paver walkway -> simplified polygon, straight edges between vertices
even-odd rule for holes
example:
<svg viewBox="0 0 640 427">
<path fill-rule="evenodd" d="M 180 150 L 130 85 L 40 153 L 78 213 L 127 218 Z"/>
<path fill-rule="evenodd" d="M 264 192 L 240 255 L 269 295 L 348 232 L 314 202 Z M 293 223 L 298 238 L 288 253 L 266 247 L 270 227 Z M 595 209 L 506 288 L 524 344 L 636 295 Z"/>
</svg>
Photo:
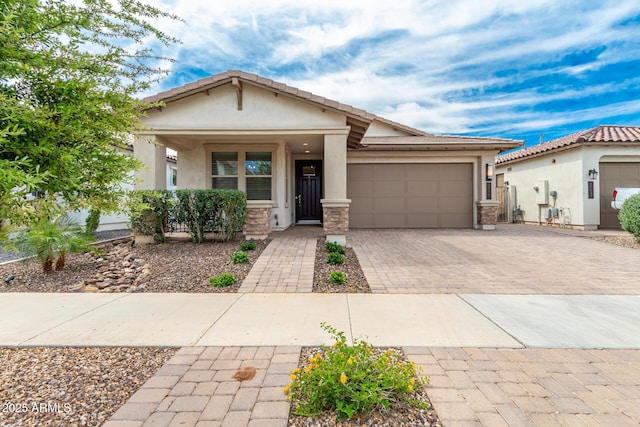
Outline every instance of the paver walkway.
<svg viewBox="0 0 640 427">
<path fill-rule="evenodd" d="M 430 377 L 427 393 L 444 426 L 488 426 L 492 427 L 515 426 L 640 426 L 640 350 L 538 349 L 444 348 L 404 347 L 405 354 L 421 366 Z"/>
<path fill-rule="evenodd" d="M 263 251 L 244 280 L 239 290 L 240 293 L 256 292 L 261 293 L 280 293 L 301 292 L 305 293 L 312 292 L 316 244 L 316 238 L 277 237 L 273 239 Z"/>
<path fill-rule="evenodd" d="M 293 346 L 271 347 L 184 347 L 133 395 L 103 426 L 110 427 L 172 426 L 193 427 L 286 427 L 290 406 L 283 391 L 284 386 L 290 383 L 289 373 L 297 366 L 301 348 Z M 255 378 L 241 382 L 232 378 L 238 369 L 248 366 L 256 368 Z"/>
<path fill-rule="evenodd" d="M 347 237 L 357 256 L 373 293 L 521 294 L 532 295 L 551 294 L 576 295 L 630 295 L 639 293 L 640 266 L 637 249 L 621 247 L 538 227 L 515 225 L 499 225 L 496 231 L 464 230 L 351 230 Z"/>
<path fill-rule="evenodd" d="M 599 426 L 637 426 L 640 419 L 640 350 L 524 349 L 403 347 L 406 356 L 423 368 L 430 381 L 425 389 L 444 426 Z M 186 427 L 286 427 L 290 407 L 282 388 L 290 382 L 288 373 L 297 366 L 301 348 L 296 346 L 270 347 L 184 347 L 133 395 L 103 427 L 181 426 Z M 240 382 L 231 378 L 238 369 L 247 366 L 256 367 L 256 376 L 251 380 Z"/>
</svg>

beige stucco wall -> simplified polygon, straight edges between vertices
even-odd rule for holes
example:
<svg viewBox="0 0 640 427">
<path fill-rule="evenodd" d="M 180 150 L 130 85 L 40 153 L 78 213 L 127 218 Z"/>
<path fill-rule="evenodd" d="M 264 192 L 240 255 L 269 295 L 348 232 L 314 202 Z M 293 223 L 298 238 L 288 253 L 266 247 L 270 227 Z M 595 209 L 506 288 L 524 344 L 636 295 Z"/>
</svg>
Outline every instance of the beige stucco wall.
<svg viewBox="0 0 640 427">
<path fill-rule="evenodd" d="M 209 95 L 201 93 L 169 103 L 161 111 L 155 110 L 150 111 L 144 121 L 150 128 L 165 129 L 287 129 L 344 126 L 346 122 L 345 116 L 299 100 L 282 95 L 275 96 L 273 92 L 247 84 L 243 84 L 243 109 L 239 111 L 237 107 L 237 98 L 235 88 L 228 84 L 210 90 Z"/>
<path fill-rule="evenodd" d="M 510 209 L 518 204 L 524 212 L 523 221 L 532 223 L 545 222 L 543 209 L 554 208 L 554 200 L 549 196 L 549 205 L 538 205 L 537 201 L 538 193 L 534 190 L 534 186 L 540 187 L 540 181 L 548 181 L 548 191 L 557 191 L 555 206 L 569 212 L 568 223 L 578 228 L 593 229 L 597 228 L 600 222 L 600 213 L 599 202 L 600 196 L 599 179 L 594 180 L 594 199 L 588 199 L 588 170 L 593 169 L 599 170 L 599 162 L 619 162 L 640 161 L 640 154 L 637 147 L 583 146 L 560 151 L 556 151 L 542 156 L 498 166 L 496 173 L 504 173 L 504 179 L 509 182 L 512 196 Z M 554 223 L 561 224 L 564 218 L 560 217 Z M 513 199 L 514 187 L 516 200 Z"/>
</svg>

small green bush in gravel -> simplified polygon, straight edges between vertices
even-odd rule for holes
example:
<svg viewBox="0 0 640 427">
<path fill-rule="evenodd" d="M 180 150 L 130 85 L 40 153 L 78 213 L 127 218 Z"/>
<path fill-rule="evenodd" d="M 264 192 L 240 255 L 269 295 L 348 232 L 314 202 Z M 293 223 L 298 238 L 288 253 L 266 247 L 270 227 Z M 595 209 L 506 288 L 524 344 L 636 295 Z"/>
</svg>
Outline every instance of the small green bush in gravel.
<svg viewBox="0 0 640 427">
<path fill-rule="evenodd" d="M 248 262 L 248 255 L 244 252 L 236 252 L 232 255 L 231 259 L 234 264 L 240 264 Z"/>
<path fill-rule="evenodd" d="M 315 416 L 327 410 L 335 410 L 338 419 L 352 418 L 356 416 L 365 416 L 375 409 L 388 410 L 392 404 L 426 406 L 416 398 L 415 392 L 425 382 L 417 373 L 418 368 L 415 364 L 402 360 L 402 354 L 395 350 L 377 351 L 369 344 L 361 340 L 354 340 L 351 346 L 347 345 L 344 333 L 337 331 L 332 327 L 322 322 L 322 328 L 333 336 L 335 343 L 330 349 L 322 346 L 317 354 L 309 360 L 309 364 L 303 370 L 297 368 L 290 372 L 291 384 L 285 387 L 284 391 L 293 402 L 293 413 L 302 416 Z"/>
<path fill-rule="evenodd" d="M 624 203 L 618 215 L 622 228 L 627 231 L 633 234 L 640 243 L 640 194 L 636 194 L 628 198 Z"/>
<path fill-rule="evenodd" d="M 344 257 L 340 254 L 336 252 L 333 252 L 328 254 L 327 259 L 327 263 L 331 265 L 342 264 L 345 262 Z"/>
<path fill-rule="evenodd" d="M 256 250 L 256 245 L 254 242 L 250 241 L 251 242 L 245 242 L 241 244 L 240 245 L 239 249 L 242 251 Z"/>
<path fill-rule="evenodd" d="M 334 253 L 345 254 L 346 252 L 345 248 L 342 246 L 334 242 L 326 242 L 326 250 L 330 253 Z"/>
<path fill-rule="evenodd" d="M 345 277 L 343 272 L 337 271 L 332 271 L 329 276 L 329 281 L 334 284 L 336 285 L 340 285 L 344 284 L 345 280 Z"/>
<path fill-rule="evenodd" d="M 218 276 L 211 276 L 209 279 L 209 285 L 220 288 L 225 287 L 231 286 L 235 283 L 236 279 L 234 275 L 228 273 L 224 273 Z"/>
</svg>

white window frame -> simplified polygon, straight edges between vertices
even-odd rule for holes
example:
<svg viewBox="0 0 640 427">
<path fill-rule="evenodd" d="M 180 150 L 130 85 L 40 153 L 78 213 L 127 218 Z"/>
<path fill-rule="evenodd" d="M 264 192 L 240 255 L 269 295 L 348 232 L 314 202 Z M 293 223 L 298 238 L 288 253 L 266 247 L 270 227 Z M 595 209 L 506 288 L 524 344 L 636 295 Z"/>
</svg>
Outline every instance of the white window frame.
<svg viewBox="0 0 640 427">
<path fill-rule="evenodd" d="M 276 172 L 277 144 L 271 144 L 232 145 L 228 144 L 211 144 L 206 148 L 207 156 L 207 164 L 208 188 L 213 188 L 212 178 L 219 177 L 237 177 L 237 189 L 246 193 L 246 180 L 248 179 L 246 173 L 246 154 L 249 152 L 271 152 L 271 175 L 251 175 L 254 177 L 271 177 L 271 200 L 248 200 L 248 202 L 275 202 L 277 199 Z M 238 155 L 238 175 L 227 175 L 221 176 L 212 174 L 212 157 L 214 152 L 236 152 Z"/>
</svg>

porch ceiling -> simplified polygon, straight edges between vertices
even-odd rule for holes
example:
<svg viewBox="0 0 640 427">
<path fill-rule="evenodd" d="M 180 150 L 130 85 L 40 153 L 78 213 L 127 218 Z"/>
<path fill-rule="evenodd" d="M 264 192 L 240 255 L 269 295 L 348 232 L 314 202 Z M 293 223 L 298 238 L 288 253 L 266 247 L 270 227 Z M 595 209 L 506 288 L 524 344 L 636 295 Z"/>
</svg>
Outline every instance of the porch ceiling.
<svg viewBox="0 0 640 427">
<path fill-rule="evenodd" d="M 197 145 L 207 143 L 243 142 L 248 143 L 272 143 L 278 141 L 282 141 L 286 142 L 292 154 L 323 154 L 324 148 L 324 140 L 323 135 L 227 135 L 223 136 L 217 135 L 170 134 L 172 135 L 157 135 L 158 141 L 167 147 L 179 151 L 188 151 L 194 149 Z"/>
</svg>

